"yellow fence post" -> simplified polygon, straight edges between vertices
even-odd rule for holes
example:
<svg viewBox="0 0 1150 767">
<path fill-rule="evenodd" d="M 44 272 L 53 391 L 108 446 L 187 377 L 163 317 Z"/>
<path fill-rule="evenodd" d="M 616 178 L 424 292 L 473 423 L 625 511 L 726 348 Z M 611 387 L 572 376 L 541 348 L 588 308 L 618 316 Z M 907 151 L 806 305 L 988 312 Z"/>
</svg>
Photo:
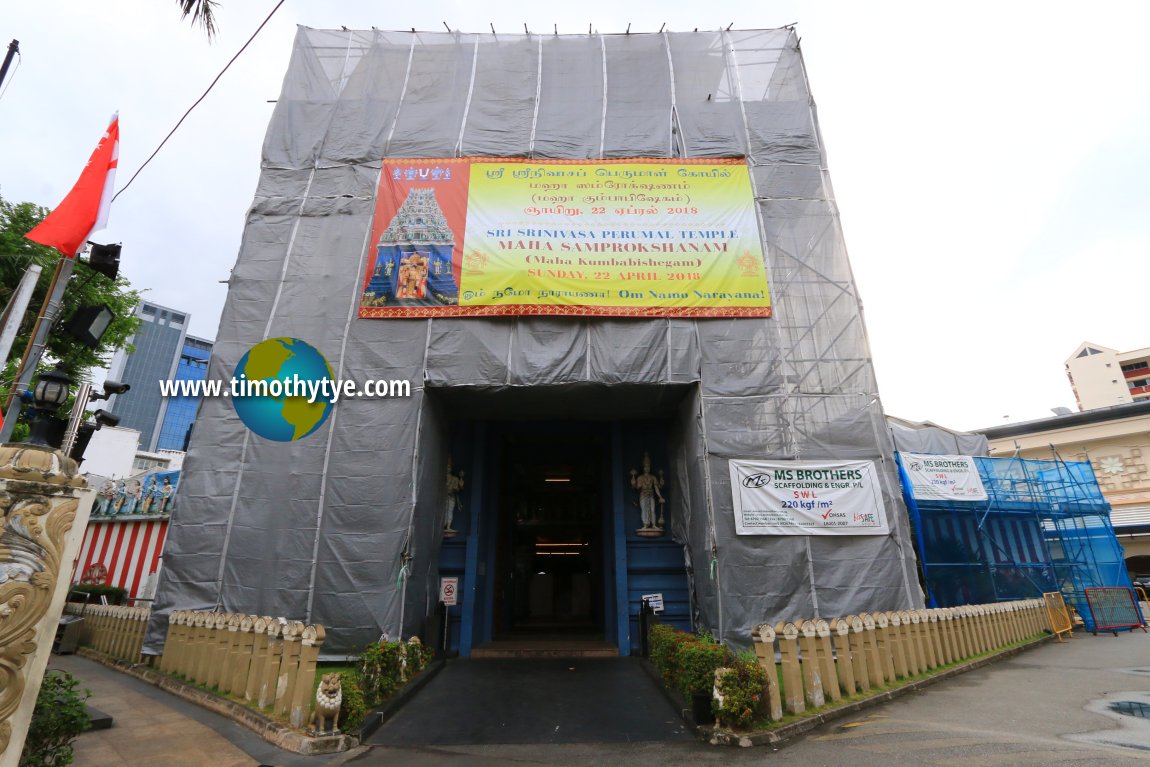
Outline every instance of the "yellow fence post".
<svg viewBox="0 0 1150 767">
<path fill-rule="evenodd" d="M 280 660 L 283 650 L 283 642 L 281 637 L 284 625 L 278 619 L 272 618 L 267 625 L 268 642 L 263 662 L 263 669 L 261 677 L 258 704 L 259 708 L 268 708 L 274 703 L 278 682 L 278 676 L 280 665 Z"/>
<path fill-rule="evenodd" d="M 989 611 L 987 605 L 977 605 L 975 608 L 975 622 L 979 632 L 980 653 L 986 653 L 992 649 L 993 643 L 989 625 L 988 615 Z"/>
<path fill-rule="evenodd" d="M 163 653 L 159 660 L 159 671 L 166 674 L 171 673 L 172 661 L 171 653 L 173 648 L 178 627 L 177 616 L 180 611 L 174 611 L 168 615 L 168 625 L 165 637 Z"/>
<path fill-rule="evenodd" d="M 214 630 L 215 612 L 203 611 L 197 617 L 195 625 L 197 629 L 196 664 L 190 677 L 196 684 L 203 684 L 211 664 L 214 640 Z"/>
<path fill-rule="evenodd" d="M 267 627 L 271 619 L 265 616 L 256 616 L 252 626 L 253 637 L 246 684 L 245 683 L 244 699 L 250 702 L 259 700 L 260 696 L 261 684 L 267 651 L 268 641 Z"/>
<path fill-rule="evenodd" d="M 115 636 L 111 654 L 118 659 L 129 660 L 129 646 L 132 635 L 132 624 L 134 620 L 133 612 L 137 608 L 122 606 L 117 606 L 114 610 Z"/>
<path fill-rule="evenodd" d="M 115 632 L 115 622 L 112 618 L 113 605 L 101 605 L 100 609 L 101 621 L 101 652 L 111 655 L 114 644 Z"/>
<path fill-rule="evenodd" d="M 119 658 L 131 662 L 130 648 L 134 634 L 134 626 L 136 619 L 135 613 L 138 608 L 120 605 L 116 611 L 116 622 L 118 626 L 117 641 L 113 654 Z"/>
<path fill-rule="evenodd" d="M 957 627 L 961 652 L 958 660 L 964 660 L 975 654 L 974 649 L 974 643 L 972 627 L 972 614 L 968 606 L 961 606 L 954 608 L 957 621 Z"/>
<path fill-rule="evenodd" d="M 850 697 L 855 694 L 858 688 L 855 666 L 850 645 L 850 638 L 851 626 L 847 619 L 839 618 L 831 621 L 831 627 L 834 634 L 835 657 L 834 661 L 843 694 Z"/>
<path fill-rule="evenodd" d="M 894 631 L 890 625 L 890 613 L 881 612 L 872 614 L 876 625 L 876 645 L 879 655 L 884 682 L 892 682 L 898 676 L 894 659 L 897 642 Z"/>
<path fill-rule="evenodd" d="M 89 607 L 89 620 L 91 621 L 93 634 L 93 640 L 92 644 L 93 648 L 100 652 L 104 652 L 104 641 L 105 637 L 104 633 L 103 610 L 103 605 L 93 605 Z"/>
<path fill-rule="evenodd" d="M 284 644 L 275 698 L 275 706 L 274 710 L 277 716 L 285 716 L 288 712 L 293 692 L 298 682 L 298 676 L 301 646 L 300 642 L 302 633 L 305 627 L 301 622 L 289 621 L 282 631 Z"/>
<path fill-rule="evenodd" d="M 209 654 L 209 664 L 206 670 L 203 683 L 212 688 L 218 688 L 221 677 L 222 667 L 226 659 L 229 639 L 228 623 L 231 617 L 231 613 L 215 613 L 212 621 L 211 648 Z"/>
<path fill-rule="evenodd" d="M 143 656 L 142 651 L 147 631 L 147 627 L 150 621 L 151 611 L 151 607 L 140 607 L 135 636 L 133 642 L 133 658 L 134 662 L 139 662 L 143 660 Z M 155 658 L 150 659 L 154 662 Z"/>
<path fill-rule="evenodd" d="M 884 684 L 884 664 L 880 653 L 876 628 L 875 617 L 869 613 L 863 613 L 859 615 L 863 625 L 862 638 L 871 688 L 881 688 Z"/>
<path fill-rule="evenodd" d="M 994 630 L 994 649 L 996 650 L 1004 646 L 1008 643 L 1006 638 L 1005 623 L 1005 605 L 998 603 L 990 604 L 990 609 L 992 621 L 992 626 Z"/>
<path fill-rule="evenodd" d="M 799 623 L 801 635 L 799 640 L 801 653 L 801 663 L 807 704 L 813 707 L 822 707 L 825 703 L 825 695 L 816 642 L 817 634 L 814 620 L 804 620 Z"/>
<path fill-rule="evenodd" d="M 921 621 L 916 610 L 906 610 L 899 613 L 908 637 L 908 646 L 912 649 L 907 652 L 908 670 L 913 676 L 925 670 L 926 663 L 921 631 Z"/>
<path fill-rule="evenodd" d="M 247 680 L 250 667 L 254 637 L 253 629 L 257 616 L 244 614 L 241 618 L 238 630 L 237 642 L 233 646 L 233 656 L 230 664 L 231 676 L 229 687 L 232 694 L 239 696 L 246 696 L 247 690 Z"/>
<path fill-rule="evenodd" d="M 816 644 L 816 650 L 818 657 L 819 668 L 824 690 L 824 696 L 828 694 L 832 701 L 838 701 L 842 699 L 840 679 L 837 672 L 831 644 L 831 632 L 829 622 L 823 619 L 815 619 Z"/>
<path fill-rule="evenodd" d="M 783 676 L 783 693 L 787 711 L 792 714 L 802 713 L 805 709 L 801 664 L 800 665 L 798 642 L 799 631 L 797 626 L 790 622 L 780 622 L 776 627 L 776 633 L 779 643 Z"/>
<path fill-rule="evenodd" d="M 315 675 L 318 655 L 325 637 L 325 631 L 322 625 L 306 625 L 300 636 L 300 650 L 299 665 L 293 692 L 292 691 L 289 712 L 289 722 L 292 727 L 301 728 L 308 722 L 312 708 Z"/>
<path fill-rule="evenodd" d="M 932 668 L 944 665 L 943 628 L 941 621 L 941 617 L 936 609 L 922 610 L 923 615 L 923 623 L 928 625 L 928 635 L 930 638 L 932 650 Z"/>
<path fill-rule="evenodd" d="M 189 670 L 188 679 L 196 683 L 202 683 L 206 669 L 210 661 L 209 644 L 212 630 L 211 625 L 214 621 L 214 617 L 212 613 L 205 611 L 197 611 L 194 621 L 195 635 L 194 658 L 194 664 Z"/>
<path fill-rule="evenodd" d="M 224 636 L 225 640 L 222 644 L 223 650 L 219 666 L 217 687 L 219 691 L 224 694 L 230 693 L 233 673 L 233 665 L 235 661 L 236 648 L 239 643 L 239 628 L 244 616 L 239 613 L 229 613 L 227 617 Z"/>
<path fill-rule="evenodd" d="M 94 610 L 95 618 L 94 629 L 96 636 L 96 649 L 101 652 L 107 653 L 108 633 L 107 606 L 103 605 L 97 605 Z"/>
<path fill-rule="evenodd" d="M 1020 618 L 1019 603 L 1013 601 L 1006 604 L 1006 616 L 1008 624 L 1008 637 L 1011 644 L 1021 641 L 1023 633 L 1020 629 Z"/>
<path fill-rule="evenodd" d="M 186 623 L 188 611 L 178 610 L 169 614 L 169 638 L 165 641 L 163 655 L 161 659 L 161 671 L 168 674 L 179 674 L 181 653 L 186 649 L 187 628 Z"/>
<path fill-rule="evenodd" d="M 886 614 L 889 622 L 887 635 L 890 642 L 896 676 L 905 679 L 908 675 L 908 666 L 905 643 L 905 636 L 902 625 L 901 615 L 896 611 L 892 611 Z"/>
<path fill-rule="evenodd" d="M 766 681 L 765 697 L 768 718 L 772 721 L 779 721 L 782 717 L 782 700 L 779 679 L 779 673 L 774 651 L 775 631 L 769 624 L 762 624 L 756 628 L 753 635 L 755 652 L 760 665 L 764 670 Z"/>
<path fill-rule="evenodd" d="M 865 635 L 865 623 L 858 615 L 849 615 L 845 618 L 850 628 L 849 641 L 853 668 L 857 685 L 857 691 L 864 692 L 868 691 L 871 685 L 871 675 Z"/>
<path fill-rule="evenodd" d="M 954 639 L 952 615 L 950 610 L 946 608 L 939 608 L 934 611 L 937 616 L 942 648 L 942 663 L 947 666 L 954 661 L 956 652 Z"/>
<path fill-rule="evenodd" d="M 979 630 L 978 621 L 977 607 L 972 605 L 963 606 L 967 627 L 969 643 L 968 644 L 968 658 L 978 655 L 982 650 L 982 642 Z"/>
</svg>

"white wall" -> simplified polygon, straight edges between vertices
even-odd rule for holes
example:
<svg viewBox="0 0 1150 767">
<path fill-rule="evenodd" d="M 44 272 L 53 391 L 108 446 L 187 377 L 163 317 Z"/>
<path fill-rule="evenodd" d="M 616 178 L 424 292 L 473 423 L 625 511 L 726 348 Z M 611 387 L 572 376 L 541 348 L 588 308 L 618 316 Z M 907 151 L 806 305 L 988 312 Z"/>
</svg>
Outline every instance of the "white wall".
<svg viewBox="0 0 1150 767">
<path fill-rule="evenodd" d="M 133 467 L 134 459 L 139 447 L 140 434 L 138 430 L 120 427 L 103 427 L 94 433 L 89 444 L 84 453 L 84 460 L 80 470 L 86 474 L 93 474 L 114 479 L 126 477 L 135 473 Z"/>
</svg>

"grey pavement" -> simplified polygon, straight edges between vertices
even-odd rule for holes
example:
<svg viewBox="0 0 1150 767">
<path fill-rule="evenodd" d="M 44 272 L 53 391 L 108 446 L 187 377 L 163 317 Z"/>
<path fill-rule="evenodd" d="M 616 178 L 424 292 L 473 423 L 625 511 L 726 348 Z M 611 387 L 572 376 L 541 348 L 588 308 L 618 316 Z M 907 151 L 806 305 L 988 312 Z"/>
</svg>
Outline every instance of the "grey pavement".
<svg viewBox="0 0 1150 767">
<path fill-rule="evenodd" d="M 80 767 L 251 767 L 255 765 L 275 765 L 279 767 L 311 767 L 342 762 L 345 756 L 307 757 L 285 752 L 273 746 L 254 732 L 225 717 L 206 710 L 132 677 L 76 655 L 52 655 L 47 668 L 66 671 L 74 675 L 92 694 L 88 701 L 91 706 L 114 717 L 111 729 L 90 731 L 81 735 L 75 743 L 75 766 Z"/>
<path fill-rule="evenodd" d="M 1080 634 L 1065 643 L 1051 643 L 823 727 L 782 749 L 713 747 L 684 738 L 668 727 L 666 740 L 594 740 L 584 731 L 575 742 L 496 742 L 511 738 L 473 723 L 465 702 L 493 706 L 473 698 L 474 689 L 458 689 L 460 701 L 450 701 L 451 689 L 443 688 L 423 700 L 428 704 L 420 716 L 433 715 L 420 743 L 401 714 L 373 740 L 386 741 L 334 757 L 301 757 L 281 752 L 224 718 L 195 708 L 158 690 L 79 658 L 53 658 L 52 667 L 68 666 L 94 691 L 93 704 L 118 717 L 114 729 L 81 735 L 76 763 L 80 767 L 130 764 L 167 767 L 237 765 L 279 765 L 289 767 L 344 763 L 358 767 L 400 764 L 410 767 L 441 765 L 614 765 L 671 767 L 789 762 L 806 765 L 889 765 L 893 763 L 955 767 L 1009 767 L 1015 765 L 1150 765 L 1150 676 L 1150 635 L 1135 631 L 1117 636 Z M 624 704 L 626 716 L 607 716 L 616 726 L 644 710 L 658 723 L 666 712 L 653 706 L 644 693 Z M 502 731 L 528 725 L 529 714 L 517 714 L 510 700 L 496 703 Z M 558 681 L 539 678 L 535 708 L 550 698 L 575 697 Z M 515 697 L 508 675 L 495 672 L 491 684 L 497 695 Z M 605 705 L 601 711 L 585 712 L 587 720 L 613 709 Z M 653 736 L 647 725 L 634 735 Z M 414 700 L 434 691 L 430 683 Z"/>
</svg>

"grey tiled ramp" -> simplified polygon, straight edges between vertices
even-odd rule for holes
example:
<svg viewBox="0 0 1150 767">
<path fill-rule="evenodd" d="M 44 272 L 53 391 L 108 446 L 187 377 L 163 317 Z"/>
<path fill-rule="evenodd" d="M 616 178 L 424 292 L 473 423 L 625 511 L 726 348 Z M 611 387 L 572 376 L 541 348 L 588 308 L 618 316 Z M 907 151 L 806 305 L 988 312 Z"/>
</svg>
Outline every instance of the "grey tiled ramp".
<svg viewBox="0 0 1150 767">
<path fill-rule="evenodd" d="M 498 743 L 577 743 L 691 740 L 680 717 L 636 660 L 627 658 L 544 659 L 492 659 L 452 661 L 366 742 L 376 745 L 452 745 Z"/>
</svg>

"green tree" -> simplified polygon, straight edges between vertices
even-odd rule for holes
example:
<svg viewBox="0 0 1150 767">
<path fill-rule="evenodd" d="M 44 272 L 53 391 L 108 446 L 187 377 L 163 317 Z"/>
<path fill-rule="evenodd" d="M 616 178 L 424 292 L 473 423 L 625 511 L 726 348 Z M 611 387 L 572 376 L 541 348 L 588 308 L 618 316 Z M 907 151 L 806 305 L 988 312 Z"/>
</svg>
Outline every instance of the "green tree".
<svg viewBox="0 0 1150 767">
<path fill-rule="evenodd" d="M 85 702 L 90 695 L 88 690 L 80 688 L 79 681 L 65 671 L 48 671 L 44 676 L 32 716 L 20 761 L 18 767 L 63 767 L 73 763 L 73 741 L 91 726 Z"/>
<path fill-rule="evenodd" d="M 78 264 L 66 289 L 55 329 L 49 333 L 46 350 L 41 362 L 41 369 L 49 368 L 57 361 L 63 362 L 68 374 L 77 382 L 90 380 L 92 370 L 105 367 L 114 351 L 126 344 L 138 325 L 134 310 L 141 298 L 124 277 L 112 280 Z M 57 250 L 26 240 L 24 236 L 49 213 L 46 209 L 32 203 L 11 203 L 0 197 L 0 302 L 8 303 L 28 265 L 39 264 L 42 268 L 41 275 L 0 380 L 0 397 L 5 397 L 14 380 L 19 361 L 30 339 L 38 310 L 44 299 L 60 255 Z M 80 306 L 106 304 L 115 316 L 97 349 L 91 349 L 59 330 Z"/>
<path fill-rule="evenodd" d="M 183 18 L 190 16 L 193 24 L 197 23 L 203 28 L 209 39 L 215 35 L 217 30 L 215 22 L 214 11 L 217 4 L 216 0 L 178 0 Z"/>
</svg>

